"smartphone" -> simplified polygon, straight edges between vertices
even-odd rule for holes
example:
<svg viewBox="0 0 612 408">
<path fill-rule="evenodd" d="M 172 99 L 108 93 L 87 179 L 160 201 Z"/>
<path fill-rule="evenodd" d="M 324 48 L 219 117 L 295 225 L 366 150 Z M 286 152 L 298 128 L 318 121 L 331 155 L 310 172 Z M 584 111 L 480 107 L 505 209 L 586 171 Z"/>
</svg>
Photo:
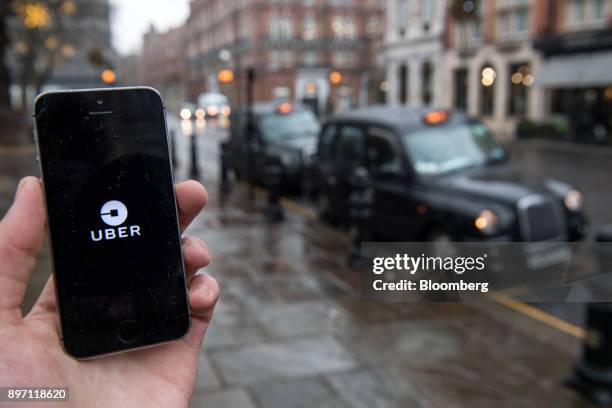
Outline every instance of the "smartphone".
<svg viewBox="0 0 612 408">
<path fill-rule="evenodd" d="M 82 359 L 154 345 L 182 338 L 190 328 L 190 318 L 172 169 L 170 159 L 164 106 L 160 94 L 152 88 L 136 87 L 50 92 L 38 96 L 34 105 L 35 131 L 45 196 L 53 269 L 58 302 L 63 346 L 66 352 L 76 358 Z"/>
</svg>

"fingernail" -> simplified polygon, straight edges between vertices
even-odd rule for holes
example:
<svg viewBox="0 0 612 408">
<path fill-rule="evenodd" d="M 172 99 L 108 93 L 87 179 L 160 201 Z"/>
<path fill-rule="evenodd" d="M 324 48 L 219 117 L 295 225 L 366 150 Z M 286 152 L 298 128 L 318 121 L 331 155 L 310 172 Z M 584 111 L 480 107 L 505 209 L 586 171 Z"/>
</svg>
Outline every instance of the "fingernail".
<svg viewBox="0 0 612 408">
<path fill-rule="evenodd" d="M 207 284 L 203 284 L 200 288 L 200 290 L 207 298 L 209 294 L 210 293 L 210 289 L 208 285 Z"/>
<path fill-rule="evenodd" d="M 17 187 L 16 194 L 16 196 L 19 195 L 20 192 L 26 183 L 26 178 L 22 178 L 24 179 L 21 179 Z"/>
</svg>

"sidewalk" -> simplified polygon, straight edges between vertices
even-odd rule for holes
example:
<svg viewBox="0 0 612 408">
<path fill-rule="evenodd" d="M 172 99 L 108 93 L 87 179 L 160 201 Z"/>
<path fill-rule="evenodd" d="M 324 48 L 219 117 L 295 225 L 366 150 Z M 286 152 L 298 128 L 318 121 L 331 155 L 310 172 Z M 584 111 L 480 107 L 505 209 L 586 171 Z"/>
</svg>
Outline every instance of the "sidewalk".
<svg viewBox="0 0 612 408">
<path fill-rule="evenodd" d="M 330 232 L 328 228 L 291 212 L 283 224 L 266 224 L 260 207 L 250 212 L 245 188 L 236 188 L 227 202 L 221 202 L 214 185 L 209 182 L 210 204 L 189 232 L 206 240 L 214 253 L 214 262 L 207 270 L 221 282 L 222 296 L 205 342 L 201 360 L 201 372 L 192 407 L 230 407 L 444 407 L 589 406 L 563 384 L 579 353 L 579 341 L 497 304 L 483 305 L 446 304 L 385 304 L 363 303 L 344 281 L 355 272 L 345 269 L 346 238 Z M 257 204 L 264 205 L 261 196 Z"/>
</svg>

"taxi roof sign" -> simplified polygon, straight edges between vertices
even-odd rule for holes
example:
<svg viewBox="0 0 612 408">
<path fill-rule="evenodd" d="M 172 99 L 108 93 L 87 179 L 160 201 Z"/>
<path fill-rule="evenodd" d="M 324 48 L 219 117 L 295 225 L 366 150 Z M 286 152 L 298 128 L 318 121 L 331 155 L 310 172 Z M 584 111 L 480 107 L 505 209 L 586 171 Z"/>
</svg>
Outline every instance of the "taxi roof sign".
<svg viewBox="0 0 612 408">
<path fill-rule="evenodd" d="M 424 122 L 429 125 L 437 125 L 445 122 L 449 119 L 450 115 L 451 114 L 447 111 L 443 110 L 436 110 L 438 111 L 433 111 L 429 112 L 424 115 Z"/>
<path fill-rule="evenodd" d="M 283 114 L 288 114 L 292 112 L 293 110 L 293 105 L 289 102 L 284 102 L 279 105 L 278 105 L 277 109 L 276 109 L 278 113 Z"/>
</svg>

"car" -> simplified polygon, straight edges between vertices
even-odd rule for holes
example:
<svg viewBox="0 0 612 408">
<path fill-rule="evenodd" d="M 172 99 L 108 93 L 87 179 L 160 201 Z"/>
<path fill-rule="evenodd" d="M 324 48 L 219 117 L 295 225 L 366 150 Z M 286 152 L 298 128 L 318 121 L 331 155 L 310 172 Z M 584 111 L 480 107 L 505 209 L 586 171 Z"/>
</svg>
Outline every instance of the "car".
<svg viewBox="0 0 612 408">
<path fill-rule="evenodd" d="M 179 117 L 183 120 L 188 120 L 192 119 L 193 115 L 195 114 L 196 108 L 194 104 L 188 102 L 184 102 L 180 107 L 179 113 Z"/>
<path fill-rule="evenodd" d="M 579 240 L 585 235 L 587 227 L 582 194 L 571 186 L 558 180 L 529 178 L 522 174 L 518 165 L 511 160 L 506 149 L 497 143 L 491 133 L 484 124 L 460 111 L 433 110 L 422 108 L 376 106 L 347 112 L 329 119 L 322 128 L 313 165 L 318 186 L 317 207 L 321 217 L 334 222 L 347 222 L 351 189 L 351 177 L 356 168 L 366 168 L 374 193 L 372 230 L 377 240 L 416 242 L 439 240 L 520 242 Z"/>
<path fill-rule="evenodd" d="M 254 104 L 252 110 L 252 119 L 251 130 L 247 129 L 247 109 L 236 109 L 231 116 L 231 128 L 229 144 L 231 155 L 230 167 L 239 179 L 248 179 L 258 183 L 263 183 L 263 165 L 268 160 L 275 160 L 281 163 L 283 174 L 283 190 L 299 190 L 302 185 L 306 167 L 316 147 L 320 124 L 313 112 L 304 105 L 287 101 L 273 101 Z M 253 156 L 249 158 L 249 150 Z"/>
<path fill-rule="evenodd" d="M 197 108 L 194 114 L 198 119 L 228 117 L 231 115 L 231 110 L 228 99 L 225 95 L 217 93 L 203 93 L 198 97 Z"/>
</svg>

